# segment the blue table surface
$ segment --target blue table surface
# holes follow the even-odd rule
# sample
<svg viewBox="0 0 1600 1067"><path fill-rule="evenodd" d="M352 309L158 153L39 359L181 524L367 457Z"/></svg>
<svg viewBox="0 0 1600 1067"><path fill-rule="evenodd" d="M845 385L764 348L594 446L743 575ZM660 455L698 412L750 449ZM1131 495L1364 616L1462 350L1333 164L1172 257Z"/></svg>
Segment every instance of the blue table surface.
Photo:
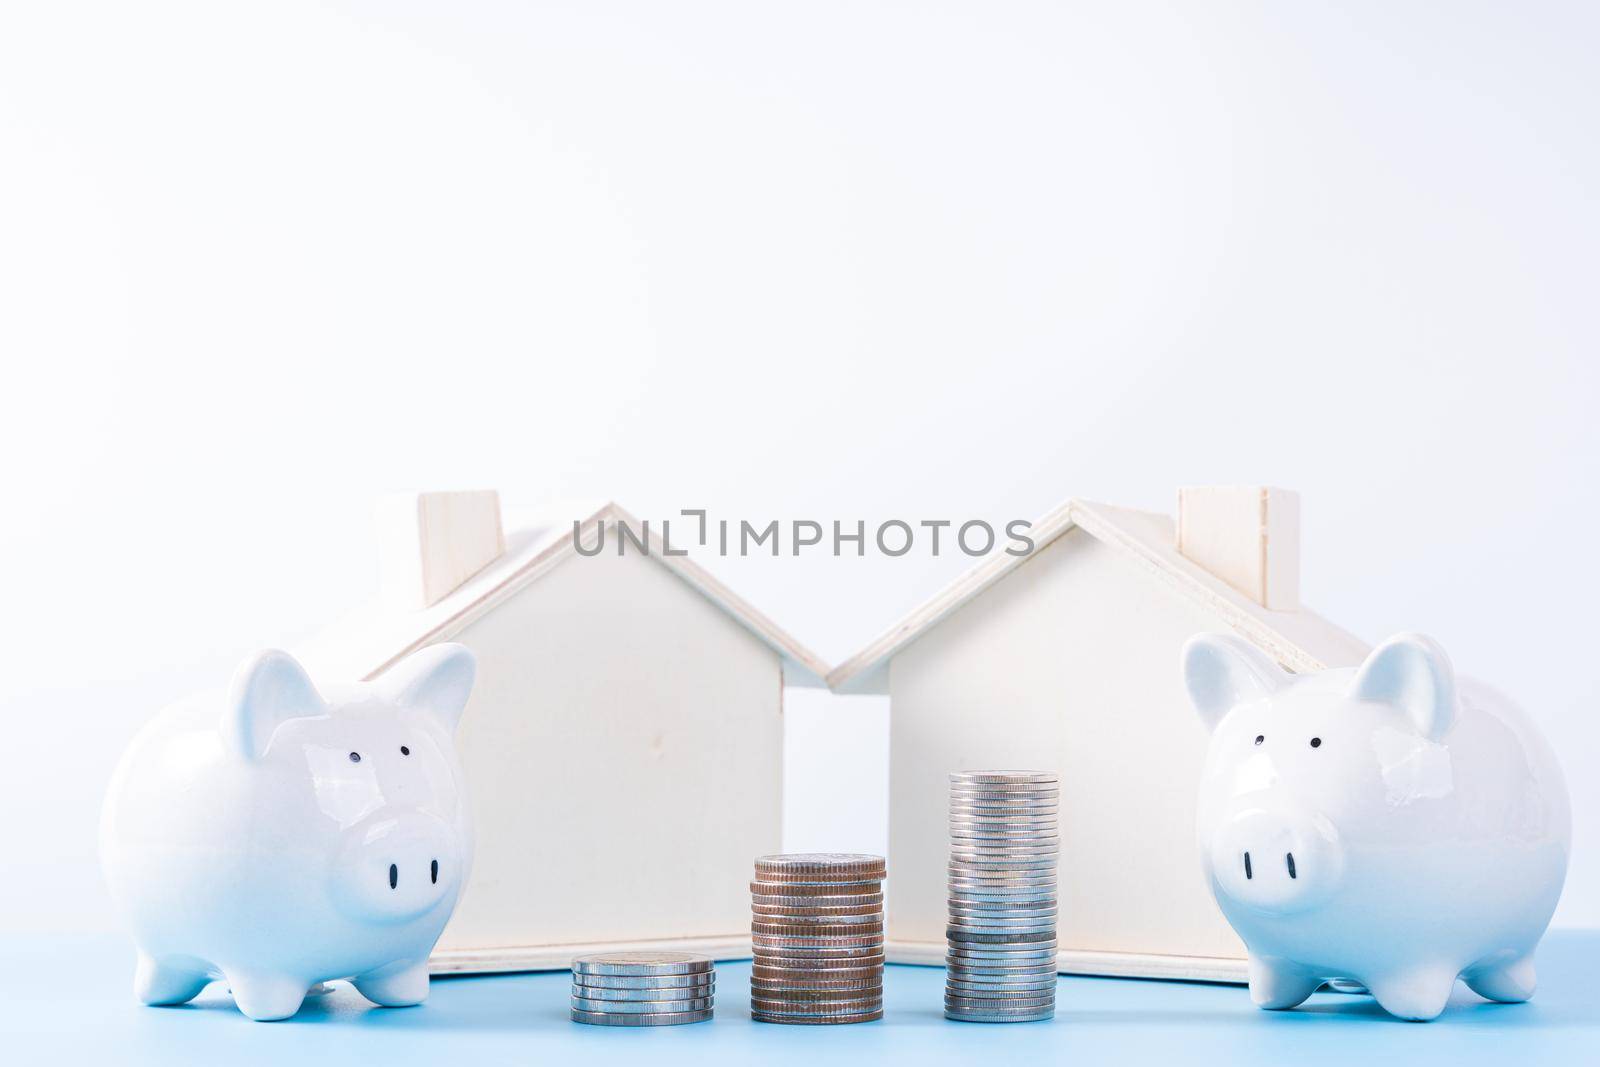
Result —
<svg viewBox="0 0 1600 1067"><path fill-rule="evenodd" d="M132 947L119 937L25 937L0 941L0 1046L6 1063L81 1062L344 1063L419 1064L648 1061L652 1064L731 1062L884 1063L889 1056L947 1063L1005 1056L1010 1063L1143 1063L1170 1060L1193 1064L1357 1062L1372 1055L1408 1063L1600 1063L1600 1015L1590 969L1600 958L1600 931L1552 931L1539 952L1539 992L1527 1005L1485 1003L1459 984L1443 1017L1431 1024L1403 1023L1386 1016L1365 996L1321 992L1294 1012L1260 1012L1238 986L1066 977L1059 979L1057 1016L1050 1022L998 1025L955 1023L942 1018L942 968L891 966L885 976L886 1017L880 1022L834 1027L776 1026L751 1022L748 1010L749 962L719 963L716 1019L705 1024L629 1030L573 1024L568 1017L569 977L563 973L436 978L427 1004L408 1009L377 1009L342 982L283 1023L254 1023L239 1015L222 985L213 983L193 1004L176 1008L141 1007L131 997Z"/></svg>

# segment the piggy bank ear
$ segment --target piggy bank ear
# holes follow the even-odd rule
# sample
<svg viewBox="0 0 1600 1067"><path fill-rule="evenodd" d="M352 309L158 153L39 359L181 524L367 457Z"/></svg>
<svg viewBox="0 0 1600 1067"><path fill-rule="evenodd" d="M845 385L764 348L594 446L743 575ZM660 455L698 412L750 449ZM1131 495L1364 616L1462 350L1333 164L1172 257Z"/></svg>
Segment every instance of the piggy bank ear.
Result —
<svg viewBox="0 0 1600 1067"><path fill-rule="evenodd" d="M1254 646L1233 635L1209 633L1195 636L1186 643L1182 655L1182 668L1186 687L1191 701L1207 728L1212 730L1233 707L1267 696L1285 683L1291 676Z"/></svg>
<svg viewBox="0 0 1600 1067"><path fill-rule="evenodd" d="M1405 712L1421 735L1432 740L1441 738L1454 721L1456 706L1456 688L1452 664L1441 646L1422 634L1401 634L1389 639L1371 653L1358 671L1349 691L1350 696L1359 700L1394 705Z"/></svg>
<svg viewBox="0 0 1600 1067"><path fill-rule="evenodd" d="M461 644L447 643L427 647L409 656L384 673L377 681L381 691L398 706L426 711L439 719L448 731L453 732L467 703L475 680L476 660L472 652Z"/></svg>
<svg viewBox="0 0 1600 1067"><path fill-rule="evenodd" d="M247 760L257 759L265 752L274 732L280 724L290 719L325 714L326 705L303 668L291 655L277 650L267 650L258 654L240 667L233 677L220 727L225 746L231 752Z"/></svg>

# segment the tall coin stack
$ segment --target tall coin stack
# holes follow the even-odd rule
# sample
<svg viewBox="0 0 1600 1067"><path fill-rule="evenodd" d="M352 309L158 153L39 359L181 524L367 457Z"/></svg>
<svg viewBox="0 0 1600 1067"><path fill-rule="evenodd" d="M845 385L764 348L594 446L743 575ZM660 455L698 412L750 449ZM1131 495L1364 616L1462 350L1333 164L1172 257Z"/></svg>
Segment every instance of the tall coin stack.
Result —
<svg viewBox="0 0 1600 1067"><path fill-rule="evenodd" d="M946 1019L980 1022L1018 1022L1050 1019L1055 1011L1058 826L1058 777L1053 774L1015 771L958 772L951 775L949 883L945 1007Z"/></svg>
<svg viewBox="0 0 1600 1067"><path fill-rule="evenodd" d="M618 1026L658 1026L698 1022L712 1019L714 1006L714 964L709 958L689 953L644 951L624 951L577 957L572 963L571 1019L576 1022Z"/></svg>
<svg viewBox="0 0 1600 1067"><path fill-rule="evenodd" d="M852 854L792 854L757 858L752 891L752 940L751 1015L756 1021L796 1024L838 1024L881 1019L884 952L882 881L887 871L883 857Z"/></svg>

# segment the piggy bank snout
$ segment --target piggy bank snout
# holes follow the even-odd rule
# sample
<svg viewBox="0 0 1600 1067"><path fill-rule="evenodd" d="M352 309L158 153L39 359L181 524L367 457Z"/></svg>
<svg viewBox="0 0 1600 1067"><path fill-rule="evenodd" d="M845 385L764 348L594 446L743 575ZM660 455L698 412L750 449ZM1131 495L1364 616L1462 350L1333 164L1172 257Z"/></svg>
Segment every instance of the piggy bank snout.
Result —
<svg viewBox="0 0 1600 1067"><path fill-rule="evenodd" d="M1213 836L1210 857L1218 890L1238 904L1269 914L1286 914L1306 910L1328 899L1337 887L1343 873L1343 854L1331 823L1293 808L1250 808L1231 815Z"/></svg>
<svg viewBox="0 0 1600 1067"><path fill-rule="evenodd" d="M442 900L453 897L460 880L461 852L455 831L442 820L426 812L412 811L380 815L346 830L334 870L335 895L342 910L360 920L379 923L405 921L427 913Z"/></svg>

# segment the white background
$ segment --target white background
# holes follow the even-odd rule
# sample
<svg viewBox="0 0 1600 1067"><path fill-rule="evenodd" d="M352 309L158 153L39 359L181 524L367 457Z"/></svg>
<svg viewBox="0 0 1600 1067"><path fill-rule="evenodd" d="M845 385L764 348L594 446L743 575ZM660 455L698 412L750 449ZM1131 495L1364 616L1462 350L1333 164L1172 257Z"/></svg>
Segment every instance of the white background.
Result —
<svg viewBox="0 0 1600 1067"><path fill-rule="evenodd" d="M1560 747L1575 796L1576 856L1558 922L1600 925L1600 696L1595 667L1600 188L1600 14L1593 5L993 3L281 3L8 4L0 18L0 463L4 463L0 925L93 930L113 924L92 853L102 786L126 738L163 701L224 679L253 648L294 642L373 588L371 502L387 488L499 486L512 502L606 495L647 516L700 506L734 519L1032 518L1071 494L1168 511L1180 483L1273 482L1304 493L1305 601L1369 640L1414 627L1441 638L1460 666L1519 696ZM706 560L715 571L831 661L839 661L970 564L963 556ZM882 845L883 710L823 699L797 703L790 844Z"/></svg>

